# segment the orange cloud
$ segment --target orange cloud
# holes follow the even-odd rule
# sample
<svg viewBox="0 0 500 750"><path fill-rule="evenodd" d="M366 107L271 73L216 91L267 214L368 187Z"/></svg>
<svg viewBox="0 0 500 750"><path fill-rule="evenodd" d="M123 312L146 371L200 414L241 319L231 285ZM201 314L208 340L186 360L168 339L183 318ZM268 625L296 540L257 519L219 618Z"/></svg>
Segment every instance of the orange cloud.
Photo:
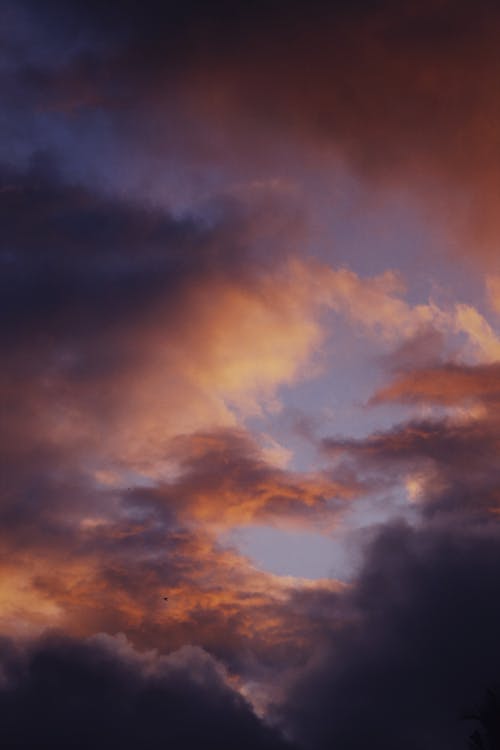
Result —
<svg viewBox="0 0 500 750"><path fill-rule="evenodd" d="M498 314L500 311L500 275L494 274L486 276L486 288L487 298L491 308Z"/></svg>
<svg viewBox="0 0 500 750"><path fill-rule="evenodd" d="M210 535L200 530L171 531L154 538L152 521L140 527L128 527L118 520L111 524L86 530L79 538L73 538L68 548L44 549L41 556L33 550L21 557L17 551L8 567L2 564L2 574L10 577L9 588L0 590L4 605L0 622L3 634L31 635L56 627L71 635L83 637L99 632L123 632L136 646L169 652L186 644L199 645L222 660L233 677L256 684L263 679L270 684L285 671L304 662L310 654L311 646L321 638L338 595L346 586L330 579L313 581L277 576L258 570L233 549L220 547ZM318 600L315 622L309 620L309 604Z"/></svg>
<svg viewBox="0 0 500 750"><path fill-rule="evenodd" d="M138 498L143 492L145 500L167 508L173 508L181 518L204 523L220 529L259 521L285 526L306 524L324 529L332 527L345 509L347 502L359 495L362 489L354 477L337 478L326 473L307 474L290 471L268 463L263 451L244 430L231 429L208 433L199 433L177 438L169 455L178 468L174 479L167 483L160 483L152 490L137 488Z"/></svg>
<svg viewBox="0 0 500 750"><path fill-rule="evenodd" d="M439 404L449 406L471 402L480 402L495 406L500 398L499 364L495 364L471 366L452 364L406 372L396 377L392 383L377 392L372 398L370 403L377 404L394 401L409 403L422 403Z"/></svg>

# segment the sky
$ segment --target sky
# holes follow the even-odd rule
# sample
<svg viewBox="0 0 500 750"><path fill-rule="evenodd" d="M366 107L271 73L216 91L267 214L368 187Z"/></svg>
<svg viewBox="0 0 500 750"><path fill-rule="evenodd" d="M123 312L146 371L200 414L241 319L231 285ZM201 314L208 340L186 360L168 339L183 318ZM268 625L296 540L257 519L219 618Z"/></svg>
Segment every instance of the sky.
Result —
<svg viewBox="0 0 500 750"><path fill-rule="evenodd" d="M500 261L500 47L500 8L487 0L182 0L0 0L0 720L4 747L65 749L288 750L459 750L481 726L469 717L500 681Z"/></svg>

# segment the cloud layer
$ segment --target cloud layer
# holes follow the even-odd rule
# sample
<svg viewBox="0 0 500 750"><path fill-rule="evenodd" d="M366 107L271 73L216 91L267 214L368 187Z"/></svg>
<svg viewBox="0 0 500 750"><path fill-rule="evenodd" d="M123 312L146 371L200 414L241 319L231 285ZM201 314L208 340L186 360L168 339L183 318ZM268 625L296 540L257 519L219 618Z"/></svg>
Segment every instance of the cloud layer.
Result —
<svg viewBox="0 0 500 750"><path fill-rule="evenodd" d="M471 728L458 718L500 675L498 650L499 476L498 196L498 8L490 2L239 2L79 2L7 2L0 11L0 350L0 717L4 741L11 747L245 747L273 749L452 748L463 745ZM273 575L227 540L257 525L272 527L280 556L279 532L301 529L330 539L333 551L356 548L357 566L316 579Z"/></svg>

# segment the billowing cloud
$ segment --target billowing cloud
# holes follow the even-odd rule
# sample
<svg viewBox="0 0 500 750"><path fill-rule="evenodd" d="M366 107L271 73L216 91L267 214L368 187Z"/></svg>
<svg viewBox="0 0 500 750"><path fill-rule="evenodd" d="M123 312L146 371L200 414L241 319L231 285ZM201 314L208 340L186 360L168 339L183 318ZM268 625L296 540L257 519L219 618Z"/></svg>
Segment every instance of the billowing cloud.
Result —
<svg viewBox="0 0 500 750"><path fill-rule="evenodd" d="M415 530L402 525L393 525L383 530L370 550L357 585L344 598L344 624L332 634L331 643L294 685L282 714L287 726L293 726L295 736L307 748L346 747L354 750L375 743L392 750L401 747L418 748L427 744L448 749L464 745L474 726L462 720L464 714L471 714L488 686L497 684L500 667L497 640L500 615L496 593L499 560L498 529L472 534L466 532L451 533L442 529Z"/></svg>
<svg viewBox="0 0 500 750"><path fill-rule="evenodd" d="M291 747L279 734L262 723L242 697L228 683L222 667L200 649L186 647L167 656L160 656L154 652L137 654L124 637L96 636L88 641L78 642L55 635L20 649L4 640L1 646L2 683L0 687L0 713L5 744L11 747L26 748L35 746L89 748L138 747L161 748L169 744L190 748L205 746L210 748L261 747L270 750Z"/></svg>

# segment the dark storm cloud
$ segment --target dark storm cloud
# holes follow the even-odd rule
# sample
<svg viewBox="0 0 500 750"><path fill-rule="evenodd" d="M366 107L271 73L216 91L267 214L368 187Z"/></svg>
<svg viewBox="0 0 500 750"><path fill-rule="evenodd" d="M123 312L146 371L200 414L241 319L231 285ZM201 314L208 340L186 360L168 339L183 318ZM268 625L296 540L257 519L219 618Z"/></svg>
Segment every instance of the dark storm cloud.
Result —
<svg viewBox="0 0 500 750"><path fill-rule="evenodd" d="M26 344L26 336L34 343L41 337L48 346L56 339L78 341L97 334L112 336L117 330L142 321L155 314L158 301L173 308L182 304L180 294L194 278L221 273L230 275L245 267L243 215L238 216L238 207L228 203L220 213L221 223L190 219L174 219L166 211L134 205L131 201L110 198L76 185L65 183L57 173L57 166L47 154L35 156L31 169L26 172L16 171L4 165L0 173L0 201L2 281L1 293L2 335L17 345Z"/></svg>
<svg viewBox="0 0 500 750"><path fill-rule="evenodd" d="M500 559L498 529L482 533L431 528L416 530L397 524L384 529L368 552L358 583L344 598L344 625L337 628L329 647L291 691L283 716L305 747L317 750L335 747L351 750L373 747L415 750L438 747L447 750L464 747L472 728L459 717L478 703L486 687L496 685L500 676L498 574Z"/></svg>
<svg viewBox="0 0 500 750"><path fill-rule="evenodd" d="M90 641L80 642L54 636L33 644L25 651L19 648L16 655L5 641L2 645L2 683L0 687L0 717L3 745L10 748L50 747L56 750L71 747L97 750L113 748L160 748L171 747L194 748L262 748L266 750L282 750L291 746L259 720L241 696L227 685L217 663L201 650L189 647L162 659L151 653L141 656L122 640L99 636Z"/></svg>

